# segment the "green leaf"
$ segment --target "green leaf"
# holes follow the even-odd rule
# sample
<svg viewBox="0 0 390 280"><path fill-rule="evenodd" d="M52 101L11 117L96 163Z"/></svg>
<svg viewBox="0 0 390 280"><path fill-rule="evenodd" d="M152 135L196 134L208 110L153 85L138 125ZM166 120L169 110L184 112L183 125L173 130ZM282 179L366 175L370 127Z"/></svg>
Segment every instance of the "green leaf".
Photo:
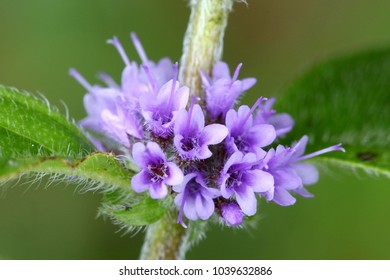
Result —
<svg viewBox="0 0 390 280"><path fill-rule="evenodd" d="M103 185L116 188L128 194L133 194L130 187L130 179L133 174L133 172L123 166L112 153L104 153L96 152L76 161L70 161L66 159L57 157L52 157L33 159L13 159L13 164L19 168L15 169L9 168L0 170L0 175L3 181L17 177L18 177L22 174L33 173L54 175L54 178L68 178L68 181L74 181L83 184L88 184L92 186Z"/></svg>
<svg viewBox="0 0 390 280"><path fill-rule="evenodd" d="M155 200L147 197L139 201L131 204L124 202L121 204L109 205L111 204L103 204L99 213L107 215L111 218L117 223L121 225L126 227L139 226L144 226L156 222L166 214L167 210L161 201ZM105 200L113 200L113 197L116 197L120 194L117 192L115 193L109 193L105 196Z"/></svg>
<svg viewBox="0 0 390 280"><path fill-rule="evenodd" d="M159 202L133 192L130 185L131 177L135 174L130 162L123 162L117 159L114 154L94 152L94 148L76 125L48 104L45 100L41 100L30 95L16 90L0 86L0 183L19 177L24 174L50 175L53 180L57 179L83 185L90 189L95 189L101 187L105 191L103 205L100 212L108 215L117 222L127 227L147 225L156 221L166 213L166 209ZM122 206L131 204L131 206Z"/></svg>
<svg viewBox="0 0 390 280"><path fill-rule="evenodd" d="M24 157L42 155L60 156L72 158L82 158L94 150L93 146L89 142L79 128L74 125L68 118L59 113L57 109L49 105L47 101L39 99L26 93L21 92L17 90L0 86L0 151L2 157Z"/></svg>
<svg viewBox="0 0 390 280"><path fill-rule="evenodd" d="M0 86L0 181L18 174L31 172L26 167L35 166L37 162L46 162L48 157L62 158L71 161L77 161L92 152L94 148L75 124L60 113L55 108L50 106L47 101L35 97L17 90Z"/></svg>
<svg viewBox="0 0 390 280"><path fill-rule="evenodd" d="M319 156L316 160L333 164L339 166L362 169L368 172L384 175L390 177L390 50L378 50L338 59L315 67L293 83L282 98L276 103L278 111L290 113L295 121L294 129L281 141L286 144L298 139L304 134L309 136L308 152L316 150L339 143L346 149L346 153L334 152Z"/></svg>

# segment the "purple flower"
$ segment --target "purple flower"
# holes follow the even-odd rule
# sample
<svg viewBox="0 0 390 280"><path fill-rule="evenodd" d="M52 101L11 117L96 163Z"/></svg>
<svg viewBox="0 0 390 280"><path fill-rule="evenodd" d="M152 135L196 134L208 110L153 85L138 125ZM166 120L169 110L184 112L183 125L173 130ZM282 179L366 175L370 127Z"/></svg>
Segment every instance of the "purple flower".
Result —
<svg viewBox="0 0 390 280"><path fill-rule="evenodd" d="M275 140L276 136L275 130L273 126L268 124L259 124L253 125L253 120L252 113L261 102L264 99L260 98L253 106L251 109L245 105L240 106L237 112L233 109L229 110L226 116L226 126L229 130L229 134L225 142L228 151L233 152L240 151L244 153L251 152L258 153L261 148L271 144Z"/></svg>
<svg viewBox="0 0 390 280"><path fill-rule="evenodd" d="M224 126L219 124L212 124L205 126L205 121L203 112L200 106L192 103L188 113L184 108L179 112L176 119L174 127L174 144L180 156L184 159L194 160L197 159L205 159L210 157L213 155L207 146L221 143L228 133L228 129Z"/></svg>
<svg viewBox="0 0 390 280"><path fill-rule="evenodd" d="M129 138L130 136L141 139L143 135L142 129L140 123L140 119L130 112L130 108L127 108L128 104L123 99L121 91L116 88L104 88L100 86L92 86L74 69L70 69L70 75L72 76L82 85L83 85L88 92L84 97L84 103L88 116L80 122L82 127L107 135L112 139L126 147L130 147Z"/></svg>
<svg viewBox="0 0 390 280"><path fill-rule="evenodd" d="M235 71L233 77L230 76L230 72L227 64L220 61L215 64L212 71L212 78L208 77L205 73L201 72L203 87L206 93L206 106L209 114L212 120L215 120L219 118L224 119L226 114L234 105L238 97L245 91L252 87L256 83L256 79L252 78L249 78L241 80L237 80L242 64L239 64Z"/></svg>
<svg viewBox="0 0 390 280"><path fill-rule="evenodd" d="M318 181L318 172L315 167L302 161L326 152L337 150L343 150L339 144L308 155L303 155L308 140L306 136L290 148L280 146L268 150L264 148L273 143L276 138L284 135L292 129L294 121L287 113L277 114L272 108L275 99L259 98L252 108L244 105L235 110L234 107L239 97L257 82L254 78L237 80L242 65L240 63L231 77L227 63L219 62L215 64L210 77L204 73L200 73L206 98L201 103L206 105L205 109L196 103L194 97L188 109L189 88L178 84L178 65L165 58L156 63L150 60L136 34L132 33L131 39L140 58L141 64L130 60L119 40L115 37L107 42L113 45L118 52L124 64L120 83L116 83L107 73L99 74L103 85L91 85L75 70L71 68L70 73L87 91L83 101L88 115L80 123L91 135L87 135L99 150L114 150L126 158L127 152L132 146L132 161L141 169L131 180L131 188L138 193L148 191L151 198L160 200L170 194L179 210L178 221L185 228L184 218L191 220L208 220L216 210L226 225L233 227L242 225L245 215L250 216L257 212L257 194L284 206L296 203L292 193L306 197L312 196L304 187Z"/></svg>
<svg viewBox="0 0 390 280"><path fill-rule="evenodd" d="M178 111L185 108L188 101L189 93L189 88L184 86L181 88L177 79L177 73L178 71L177 64L174 65L175 78L165 84L159 89L154 78L147 68L145 68L149 76L150 86L150 91L143 94L139 100L142 114L150 131L157 137L166 138L172 134L174 122L177 116Z"/></svg>
<svg viewBox="0 0 390 280"><path fill-rule="evenodd" d="M220 194L219 190L213 188L209 188L206 183L202 174L197 172L187 174L181 184L173 187L173 190L178 193L174 200L179 210L178 222L184 227L187 226L184 224L182 216L184 211L185 216L190 220L197 220L198 218L204 220L208 219L214 212L215 208L213 199L219 196Z"/></svg>
<svg viewBox="0 0 390 280"><path fill-rule="evenodd" d="M275 101L275 98L270 98L263 103L259 105L256 115L253 122L255 124L270 124L274 126L276 132L276 136L279 137L283 136L291 130L294 124L294 121L289 114L286 113L276 114L276 111L272 109L272 107Z"/></svg>
<svg viewBox="0 0 390 280"><path fill-rule="evenodd" d="M118 39L115 37L107 42L113 45L117 50L125 64L125 67L122 73L122 79L121 90L129 105L133 107L134 109L139 110L139 97L144 93L149 91L149 83L148 76L144 69L139 67L136 62L131 62L127 56L126 53ZM167 58L162 59L156 64L148 59L141 43L135 33L131 33L131 38L136 49L143 63L152 74L155 79L157 87L160 87L171 79L173 78L173 63Z"/></svg>
<svg viewBox="0 0 390 280"><path fill-rule="evenodd" d="M258 164L257 156L255 154L251 153L244 154L240 152L234 152L227 161L220 175L218 182L220 184L222 196L227 199L234 196L243 213L250 216L256 213L257 203L255 193L263 193L268 191L273 188L274 180L270 174L254 167Z"/></svg>
<svg viewBox="0 0 390 280"><path fill-rule="evenodd" d="M105 109L101 112L101 117L104 123L104 127L106 131L106 134L110 135L125 147L130 147L129 137L131 136L138 139L143 139L143 133L140 116L127 107L127 103L121 97L117 97L115 105L115 111L112 111Z"/></svg>
<svg viewBox="0 0 390 280"><path fill-rule="evenodd" d="M244 217L244 215L238 204L234 201L230 201L228 202L223 202L220 207L221 211L221 215L223 219L226 223L229 226L233 227L241 225L243 221Z"/></svg>
<svg viewBox="0 0 390 280"><path fill-rule="evenodd" d="M344 151L340 144L329 147L308 155L303 156L306 146L308 140L308 136L303 136L292 148L286 148L280 145L275 149L270 149L263 161L265 171L269 172L274 178L274 189L264 193L267 200L272 200L276 203L282 206L288 206L294 204L296 200L291 194L291 191L305 197L312 197L312 194L307 191L304 187L304 185L310 185L316 183L318 180L318 170L312 165L299 162L321 154L333 151Z"/></svg>
<svg viewBox="0 0 390 280"><path fill-rule="evenodd" d="M122 59L125 64L125 68L122 73L122 84L118 85L110 76L104 73L100 75L101 79L108 87L97 86L99 85L92 86L74 69L70 69L70 75L74 77L88 92L84 97L84 103L88 116L80 122L83 127L105 135L128 148L130 147L129 137L141 139L144 137L141 123L143 122L139 104L139 97L144 93L148 92L150 87L148 77L144 70L139 68L137 63L130 61L126 53L118 39L115 36L113 39L106 41L116 48ZM156 64L148 60L140 42L134 33L132 36L132 40L142 60L149 68L155 78L157 86L161 86L167 82L173 77L172 71L173 65L169 59L165 58ZM98 143L98 140L92 138L92 141Z"/></svg>
<svg viewBox="0 0 390 280"><path fill-rule="evenodd" d="M148 59L148 58L140 41L135 33L131 33L131 39L137 51L140 58L141 58L142 64L146 66L151 72L154 77L158 87L160 87L166 83L174 77L174 65L169 58L164 58L156 63ZM146 84L148 79L145 74L143 77Z"/></svg>
<svg viewBox="0 0 390 280"><path fill-rule="evenodd" d="M167 161L165 155L159 146L154 142L149 142L146 146L139 142L134 144L132 152L134 163L142 170L132 178L131 185L134 191L138 193L149 190L150 196L154 199L160 199L165 197L168 192L167 185L179 185L183 180L183 174L180 168L175 163Z"/></svg>

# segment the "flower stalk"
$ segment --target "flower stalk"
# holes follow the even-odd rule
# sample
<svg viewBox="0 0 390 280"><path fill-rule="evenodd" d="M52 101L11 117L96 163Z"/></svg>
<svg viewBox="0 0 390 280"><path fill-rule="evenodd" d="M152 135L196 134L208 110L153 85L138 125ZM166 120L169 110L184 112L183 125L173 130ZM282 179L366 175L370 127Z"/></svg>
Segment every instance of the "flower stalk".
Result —
<svg viewBox="0 0 390 280"><path fill-rule="evenodd" d="M167 213L165 216L155 223L148 226L145 237L145 240L141 252L140 259L148 260L166 260L185 259L185 254L188 248L188 231L176 222L176 213Z"/></svg>
<svg viewBox="0 0 390 280"><path fill-rule="evenodd" d="M234 0L191 0L191 15L185 35L183 47L183 54L181 58L179 78L182 84L190 87L190 95L200 97L201 101L205 101L202 85L201 78L199 74L200 70L209 75L214 64L221 59L223 50L223 37L227 25L228 17L233 5Z"/></svg>

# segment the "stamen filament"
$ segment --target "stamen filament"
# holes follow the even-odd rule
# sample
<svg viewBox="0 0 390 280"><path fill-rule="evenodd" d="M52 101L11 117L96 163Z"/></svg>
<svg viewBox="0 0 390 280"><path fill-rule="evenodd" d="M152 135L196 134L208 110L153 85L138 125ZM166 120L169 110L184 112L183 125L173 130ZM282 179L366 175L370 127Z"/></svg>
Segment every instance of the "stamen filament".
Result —
<svg viewBox="0 0 390 280"><path fill-rule="evenodd" d="M112 44L117 50L122 58L122 59L125 63L126 66L130 66L130 61L123 47L120 42L116 36L113 37L115 38L108 40L107 39L107 43Z"/></svg>
<svg viewBox="0 0 390 280"><path fill-rule="evenodd" d="M191 101L187 117L187 128L190 128L191 121L193 112L193 107L194 109L195 102L197 98L198 97L194 96L191 99ZM186 134L188 134L189 131L190 133L190 129L186 129ZM183 135L183 136L187 136L188 135Z"/></svg>
<svg viewBox="0 0 390 280"><path fill-rule="evenodd" d="M240 63L237 67L232 78L232 82L235 82L237 80L240 70L242 66L242 63Z"/></svg>
<svg viewBox="0 0 390 280"><path fill-rule="evenodd" d="M336 145L323 149L320 150L307 155L297 158L294 162L300 161L315 157L319 155L333 151L340 151L345 152L345 149L340 146L342 145L341 143Z"/></svg>
<svg viewBox="0 0 390 280"><path fill-rule="evenodd" d="M245 124L258 106L260 105L263 100L267 100L266 98L262 97L260 97L255 103L250 110L245 118L243 119L242 123L243 127Z"/></svg>
<svg viewBox="0 0 390 280"><path fill-rule="evenodd" d="M188 194L187 186L186 186L183 192L183 195L179 211L177 222L181 224L184 228L187 228L187 226L184 222L183 219L183 215L184 207Z"/></svg>
<svg viewBox="0 0 390 280"><path fill-rule="evenodd" d="M178 63L176 62L173 66L173 74L172 86L170 95L167 108L169 113L173 111L172 110L174 99L176 88L176 83L178 76Z"/></svg>
<svg viewBox="0 0 390 280"><path fill-rule="evenodd" d="M157 91L157 83L152 74L150 71L150 70L146 65L142 65L143 68L148 78L150 86L151 86L152 90L152 91L156 93Z"/></svg>
<svg viewBox="0 0 390 280"><path fill-rule="evenodd" d="M119 86L118 85L110 75L104 72L100 72L98 76L100 79L101 80L105 83L106 83L108 87L119 88Z"/></svg>
<svg viewBox="0 0 390 280"><path fill-rule="evenodd" d="M139 56L140 57L143 64L147 64L149 61L149 60L140 41L137 36L136 33L131 33L130 36L133 43Z"/></svg>
<svg viewBox="0 0 390 280"><path fill-rule="evenodd" d="M71 76L80 84L89 92L93 92L93 88L90 83L87 82L87 81L76 69L72 68L69 71L69 75Z"/></svg>

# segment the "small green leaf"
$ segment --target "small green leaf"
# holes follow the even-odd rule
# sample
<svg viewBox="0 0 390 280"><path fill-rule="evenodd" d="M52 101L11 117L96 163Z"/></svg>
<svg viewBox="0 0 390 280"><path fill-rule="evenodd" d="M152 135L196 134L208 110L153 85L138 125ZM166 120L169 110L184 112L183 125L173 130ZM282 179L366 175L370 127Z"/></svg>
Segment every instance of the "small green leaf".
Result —
<svg viewBox="0 0 390 280"><path fill-rule="evenodd" d="M289 145L294 140L298 140L303 134L307 134L311 141L308 145L308 152L336 144L341 142L347 153L334 152L323 155L315 160L341 166L361 169L390 177L390 50L373 51L335 60L315 67L294 83L276 104L278 112L288 112L295 120L295 127L282 142Z"/></svg>
<svg viewBox="0 0 390 280"><path fill-rule="evenodd" d="M136 226L142 226L150 224L155 222L159 220L168 210L163 206L161 201L155 200L148 197L140 201L130 205L126 203L113 205L103 204L103 206L100 210L101 213L109 216L116 222L127 227ZM113 196L115 197L118 193ZM109 199L112 200L112 197Z"/></svg>
<svg viewBox="0 0 390 280"><path fill-rule="evenodd" d="M71 121L61 114L55 108L50 106L46 101L38 99L31 95L12 89L0 86L0 156L17 157L23 156L24 157L42 155L60 156L72 158L82 158L94 150L93 146L89 142L81 131Z"/></svg>
<svg viewBox="0 0 390 280"><path fill-rule="evenodd" d="M133 194L130 185L130 179L133 174L133 172L123 166L112 153L105 153L95 152L77 161L70 161L63 158L55 157L51 157L32 159L12 159L12 163L8 163L8 168L0 170L0 177L2 181L8 180L20 176L21 174L34 173L54 175L55 177L62 176L69 178L69 181L75 181L83 184L98 185L102 184L106 186L121 190L128 194ZM18 167L14 169L10 168L11 164Z"/></svg>

